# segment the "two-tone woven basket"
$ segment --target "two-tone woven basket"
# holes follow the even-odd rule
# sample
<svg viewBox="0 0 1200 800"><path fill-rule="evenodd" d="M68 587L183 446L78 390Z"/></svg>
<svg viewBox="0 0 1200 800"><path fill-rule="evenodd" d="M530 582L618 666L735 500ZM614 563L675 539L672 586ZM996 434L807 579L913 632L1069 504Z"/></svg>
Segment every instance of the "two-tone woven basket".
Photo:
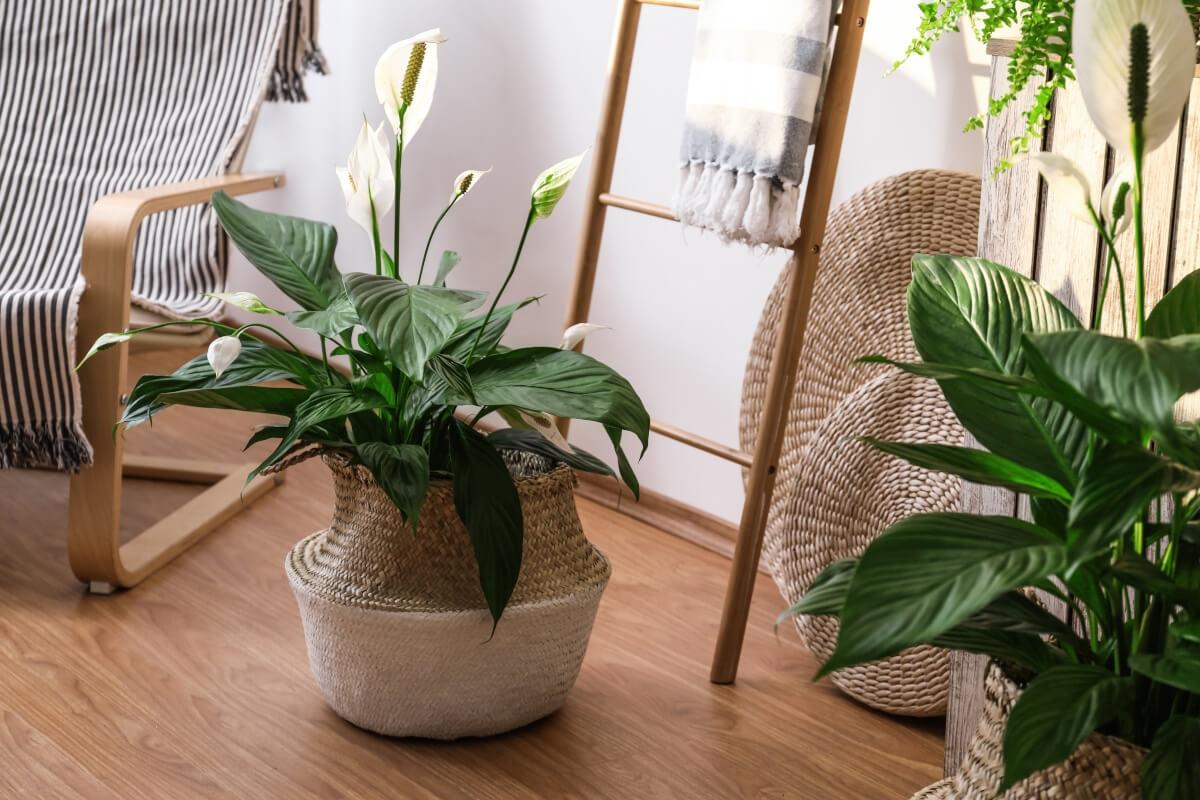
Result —
<svg viewBox="0 0 1200 800"><path fill-rule="evenodd" d="M1029 776L1001 796L1006 800L1067 800L1071 798L1087 798L1091 800L1128 800L1141 796L1140 774L1147 751L1123 740L1099 734L1092 734L1063 762ZM912 800L990 800L997 798L1003 775L1003 734L1006 721L1021 692L1021 687L993 662L985 674L985 704L976 732L957 774L930 786L913 796Z"/></svg>
<svg viewBox="0 0 1200 800"><path fill-rule="evenodd" d="M298 542L286 559L285 568L299 606L313 674L331 709L350 722L381 734L445 739L493 735L528 724L559 709L578 676L600 600L611 573L608 561L585 539L574 503L575 476L568 467L530 456L511 461L524 517L523 563L514 592L494 635L469 537L455 510L450 483L432 481L415 533L365 468L335 453L324 458L334 477L336 500L331 526Z"/></svg>

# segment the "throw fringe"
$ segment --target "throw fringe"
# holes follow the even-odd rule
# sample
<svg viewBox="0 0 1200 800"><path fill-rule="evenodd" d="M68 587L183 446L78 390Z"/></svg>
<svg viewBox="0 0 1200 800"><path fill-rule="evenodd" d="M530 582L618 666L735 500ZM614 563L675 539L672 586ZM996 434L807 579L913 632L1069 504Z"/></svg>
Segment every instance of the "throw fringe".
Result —
<svg viewBox="0 0 1200 800"><path fill-rule="evenodd" d="M81 429L72 422L43 422L0 425L0 469L33 469L48 468L60 471L78 472L80 468L92 464L93 452Z"/></svg>
<svg viewBox="0 0 1200 800"><path fill-rule="evenodd" d="M323 76L329 73L328 65L317 41L317 0L289 0L289 8L277 54L274 68L269 78L265 99L274 102L303 102L307 100L304 84L304 76L309 71Z"/></svg>
<svg viewBox="0 0 1200 800"><path fill-rule="evenodd" d="M790 247L799 236L800 186L771 176L755 174L700 161L683 163L673 207L682 223L714 231L725 242L735 241L778 247Z"/></svg>

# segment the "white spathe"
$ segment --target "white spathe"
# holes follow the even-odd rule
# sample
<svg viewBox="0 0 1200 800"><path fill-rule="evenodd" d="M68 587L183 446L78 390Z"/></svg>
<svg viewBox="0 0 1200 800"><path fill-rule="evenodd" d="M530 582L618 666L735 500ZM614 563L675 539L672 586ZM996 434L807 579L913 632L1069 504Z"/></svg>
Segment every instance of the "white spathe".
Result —
<svg viewBox="0 0 1200 800"><path fill-rule="evenodd" d="M210 345L207 352L207 359L216 377L220 377L237 358L241 354L242 346L239 338L234 336L223 336L214 340Z"/></svg>
<svg viewBox="0 0 1200 800"><path fill-rule="evenodd" d="M450 202L454 202L460 197L465 195L474 188L482 177L490 172L491 168L484 170L466 170L459 174L454 180Z"/></svg>
<svg viewBox="0 0 1200 800"><path fill-rule="evenodd" d="M1072 33L1076 77L1090 116L1107 141L1120 152L1131 153L1132 124L1128 107L1130 75L1130 32L1138 23L1146 26L1149 42L1149 86L1146 115L1143 125L1146 153L1151 152L1165 141L1178 123L1188 97L1196 63L1196 46L1190 19L1180 0L1076 0Z"/></svg>
<svg viewBox="0 0 1200 800"><path fill-rule="evenodd" d="M1134 179L1133 168L1132 164L1128 163L1111 176L1102 193L1101 200L1101 214L1104 220L1110 225L1116 220L1116 228L1113 236L1118 236L1128 228L1132 220L1131 207L1131 190ZM1126 187L1124 192L1119 191L1123 185ZM1118 207L1117 202L1119 198L1122 204Z"/></svg>
<svg viewBox="0 0 1200 800"><path fill-rule="evenodd" d="M542 219L548 218L563 195L587 153L586 150L578 155L562 160L543 171L536 179L531 190L532 208L536 217Z"/></svg>
<svg viewBox="0 0 1200 800"><path fill-rule="evenodd" d="M567 350L572 349L592 333L601 330L609 330L610 326L588 323L577 323L567 328L563 334L560 349Z"/></svg>
<svg viewBox="0 0 1200 800"><path fill-rule="evenodd" d="M400 114L404 109L402 147L406 147L421 126L428 114L432 103L438 72L437 46L447 41L439 29L432 29L396 43L387 49L376 64L374 78L377 98L384 107L387 120L399 136L401 131Z"/></svg>
<svg viewBox="0 0 1200 800"><path fill-rule="evenodd" d="M205 296L217 299L241 309L254 313L268 315L282 315L282 312L269 306L254 293L245 291L235 291L233 292L219 292L209 293Z"/></svg>
<svg viewBox="0 0 1200 800"><path fill-rule="evenodd" d="M394 180L392 168L382 131L383 124L372 130L364 118L354 147L347 160L347 166L336 170L345 201L347 215L371 235L375 217L386 214L391 208L394 198Z"/></svg>
<svg viewBox="0 0 1200 800"><path fill-rule="evenodd" d="M1050 191L1066 202L1069 213L1088 224L1094 224L1093 213L1099 216L1107 226L1111 226L1116 214L1115 204L1120 186L1124 184L1132 185L1132 167L1127 165L1114 174L1101 193L1091 182L1076 162L1064 155L1044 152L1029 154L1027 159L1038 171L1046 181ZM1128 190L1121 198L1124 204L1113 235L1119 235L1130 225L1129 196Z"/></svg>

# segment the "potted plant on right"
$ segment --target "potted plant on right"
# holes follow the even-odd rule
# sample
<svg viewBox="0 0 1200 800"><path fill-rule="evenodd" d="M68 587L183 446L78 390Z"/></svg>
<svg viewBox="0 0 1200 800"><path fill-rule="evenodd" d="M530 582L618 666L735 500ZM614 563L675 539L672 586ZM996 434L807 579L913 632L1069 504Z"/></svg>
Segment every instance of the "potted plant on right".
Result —
<svg viewBox="0 0 1200 800"><path fill-rule="evenodd" d="M1188 98L1197 56L1191 23L1181 0L1075 0L1072 37L1076 75L1091 117L1111 145L1129 155L1134 168L1098 192L1072 163L1058 155L1034 156L1052 192L1074 192L1079 214L1098 227L1109 248L1119 235L1133 235L1135 264L1108 257L1104 281L1133 282L1134 303L1122 309L1129 335L1107 336L1084 324L1040 285L991 261L947 256L917 256L908 293L908 317L920 362L895 366L937 381L956 416L986 449L878 441L875 446L920 466L1016 491L1028 499L1032 519L950 513L915 515L896 524L868 546L860 558L837 562L825 570L788 614L834 615L840 624L836 648L818 674L891 656L910 646L928 644L988 655L987 708L960 773L920 793L920 798L1065 797L1184 799L1200 795L1200 424L1175 420L1174 408L1181 396L1200 389L1200 271L1186 276L1152 309L1146 304L1142 163L1170 135ZM1048 613L1025 592L1032 586L1061 598L1072 611L1068 622Z"/></svg>

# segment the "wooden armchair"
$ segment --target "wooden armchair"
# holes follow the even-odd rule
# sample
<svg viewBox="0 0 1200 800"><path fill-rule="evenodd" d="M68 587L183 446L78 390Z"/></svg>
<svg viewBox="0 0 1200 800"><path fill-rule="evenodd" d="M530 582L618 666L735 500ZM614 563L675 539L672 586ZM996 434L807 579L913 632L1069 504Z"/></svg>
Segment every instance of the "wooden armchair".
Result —
<svg viewBox="0 0 1200 800"><path fill-rule="evenodd" d="M94 592L107 594L119 587L131 588L278 483L281 477L257 477L244 487L245 478L255 464L229 464L123 455L123 438L112 433L118 418L128 370L127 343L95 355L80 371L83 429L93 448L94 463L72 476L70 484L68 553L72 572ZM233 174L107 195L95 202L88 215L83 234L81 272L88 286L80 299L77 344L80 359L100 334L129 328L134 245L141 222L152 214L207 202L218 189L235 196L280 187L285 180L282 174ZM122 476L205 484L212 486L122 546L120 541ZM159 346L179 346L168 337L158 340Z"/></svg>

